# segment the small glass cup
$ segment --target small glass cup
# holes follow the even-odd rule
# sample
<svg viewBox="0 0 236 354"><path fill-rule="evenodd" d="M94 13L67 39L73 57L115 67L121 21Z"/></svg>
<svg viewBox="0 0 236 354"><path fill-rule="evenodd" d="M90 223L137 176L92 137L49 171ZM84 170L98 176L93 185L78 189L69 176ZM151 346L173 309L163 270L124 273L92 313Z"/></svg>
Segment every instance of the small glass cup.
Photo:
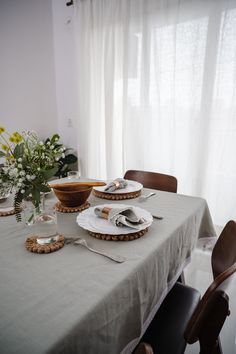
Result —
<svg viewBox="0 0 236 354"><path fill-rule="evenodd" d="M34 221L34 225L33 225L35 233L37 237L37 243L42 244L40 245L51 243L57 241L59 237L57 229L57 219L55 210L52 208L45 208L45 209L41 211L38 215L35 216Z"/></svg>
<svg viewBox="0 0 236 354"><path fill-rule="evenodd" d="M75 180L80 179L80 172L78 171L69 171L67 174L67 178L70 180Z"/></svg>

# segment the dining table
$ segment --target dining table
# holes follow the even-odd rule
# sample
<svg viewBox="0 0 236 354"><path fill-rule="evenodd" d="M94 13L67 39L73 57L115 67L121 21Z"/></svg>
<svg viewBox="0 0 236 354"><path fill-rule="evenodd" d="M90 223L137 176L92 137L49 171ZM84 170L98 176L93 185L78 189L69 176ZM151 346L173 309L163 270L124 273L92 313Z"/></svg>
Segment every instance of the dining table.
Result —
<svg viewBox="0 0 236 354"><path fill-rule="evenodd" d="M96 253L78 244L70 243L55 252L44 254L29 252L25 246L26 239L32 234L32 227L26 225L22 216L22 222L17 222L15 215L0 216L0 354L11 354L127 354L132 352L168 292L175 283L186 266L191 260L191 255L199 238L215 236L215 231L209 209L205 199L198 197L143 188L140 197L122 200L106 200L95 196L93 191L88 200L91 207L107 204L131 206L141 208L160 218L154 218L146 233L141 237L128 241L115 241L98 239L92 236L76 222L78 212L71 213L57 212L57 225L58 233L66 238L81 238L86 240L89 246L100 251L121 256L126 260L120 263ZM46 205L54 206L57 200L52 191L46 198ZM155 193L149 198L141 197L151 192Z"/></svg>

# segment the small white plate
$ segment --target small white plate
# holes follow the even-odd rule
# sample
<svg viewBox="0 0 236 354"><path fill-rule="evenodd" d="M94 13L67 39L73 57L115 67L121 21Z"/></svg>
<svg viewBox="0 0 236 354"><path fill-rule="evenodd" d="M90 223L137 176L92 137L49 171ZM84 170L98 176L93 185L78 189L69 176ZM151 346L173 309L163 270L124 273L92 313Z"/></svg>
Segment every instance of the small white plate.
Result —
<svg viewBox="0 0 236 354"><path fill-rule="evenodd" d="M108 186L97 187L93 187L95 190L100 192L112 194L123 194L140 191L143 187L144 186L140 183L135 181L127 180L126 180L128 184L127 185L126 187L121 189L117 189L114 191L113 192L105 191L105 188ZM113 181L111 180L106 182L108 184Z"/></svg>
<svg viewBox="0 0 236 354"><path fill-rule="evenodd" d="M147 210L134 206L130 205L118 204L103 204L105 205L100 205L92 207L83 211L78 215L76 220L79 226L80 226L86 230L97 233L113 235L128 234L143 230L150 226L153 222L153 218L151 214ZM144 218L147 221L140 225L139 230L132 228L124 226L120 227L114 226L112 223L105 219L97 216L94 211L96 207L125 208L129 207L134 209L135 213L140 217Z"/></svg>

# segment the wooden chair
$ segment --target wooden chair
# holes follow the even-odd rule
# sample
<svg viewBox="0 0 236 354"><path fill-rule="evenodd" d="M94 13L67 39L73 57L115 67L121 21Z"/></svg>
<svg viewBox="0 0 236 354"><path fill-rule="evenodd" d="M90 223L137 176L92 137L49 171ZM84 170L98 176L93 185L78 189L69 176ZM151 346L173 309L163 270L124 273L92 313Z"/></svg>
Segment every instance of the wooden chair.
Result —
<svg viewBox="0 0 236 354"><path fill-rule="evenodd" d="M187 343L190 344L200 341L200 354L222 354L222 350L220 344L219 335L227 316L229 315L229 298L226 291L228 284L232 277L232 275L236 270L236 263L229 268L215 279L202 298L199 303L200 293L196 290L180 283L177 283L167 296L150 325L142 338L142 341L149 343L153 349L154 353L159 354L184 354Z"/></svg>
<svg viewBox="0 0 236 354"><path fill-rule="evenodd" d="M174 176L153 172L134 170L127 170L124 176L125 179L133 180L142 183L145 188L149 188L154 189L170 192L176 193L177 191L177 180Z"/></svg>
<svg viewBox="0 0 236 354"><path fill-rule="evenodd" d="M221 346L219 336L226 318L229 314L229 298L227 294L227 288L232 278L233 273L236 271L235 255L236 239L236 223L233 221L229 221L223 230L216 244L212 254L212 267L214 276L214 280L200 301L200 294L197 290L183 284L177 283L170 292L169 292L141 340L151 345L155 354L181 354L185 352L186 345L199 341L200 345L200 354L222 354Z"/></svg>
<svg viewBox="0 0 236 354"><path fill-rule="evenodd" d="M224 271L236 261L236 222L231 219L225 226L216 242L212 252L211 258L212 270L214 279L221 273Z"/></svg>

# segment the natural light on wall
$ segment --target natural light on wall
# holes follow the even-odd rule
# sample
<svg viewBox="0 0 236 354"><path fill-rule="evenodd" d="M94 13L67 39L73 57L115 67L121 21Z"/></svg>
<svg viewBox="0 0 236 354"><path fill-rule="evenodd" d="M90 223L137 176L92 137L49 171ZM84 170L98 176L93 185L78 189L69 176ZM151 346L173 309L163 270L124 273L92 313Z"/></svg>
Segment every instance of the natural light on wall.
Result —
<svg viewBox="0 0 236 354"><path fill-rule="evenodd" d="M90 1L77 1L76 18L76 34L78 53L78 97L80 117L79 132L84 174L90 177L101 178L110 178L121 177L127 169L139 169L172 174L178 178L178 192L206 198L211 210L214 223L222 225L228 220L236 218L236 37L236 3L232 0L171 0L167 1L149 0L110 0Z"/></svg>

